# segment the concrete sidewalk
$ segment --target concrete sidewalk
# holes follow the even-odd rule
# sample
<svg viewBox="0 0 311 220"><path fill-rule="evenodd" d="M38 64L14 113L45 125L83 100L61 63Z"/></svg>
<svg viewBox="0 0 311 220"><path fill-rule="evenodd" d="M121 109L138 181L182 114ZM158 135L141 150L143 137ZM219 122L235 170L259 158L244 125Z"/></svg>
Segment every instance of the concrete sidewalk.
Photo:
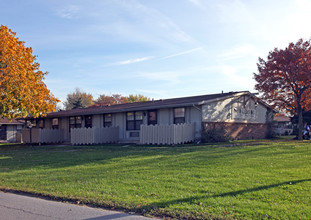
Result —
<svg viewBox="0 0 311 220"><path fill-rule="evenodd" d="M97 220L119 219L126 220L150 220L153 218L148 218L141 216L135 215L131 215L119 212L101 209L97 208L93 208L65 203L53 201L46 200L29 196L27 196L9 193L5 193L0 191L0 220L16 220L20 219L27 220L41 220L64 219L74 219Z"/></svg>

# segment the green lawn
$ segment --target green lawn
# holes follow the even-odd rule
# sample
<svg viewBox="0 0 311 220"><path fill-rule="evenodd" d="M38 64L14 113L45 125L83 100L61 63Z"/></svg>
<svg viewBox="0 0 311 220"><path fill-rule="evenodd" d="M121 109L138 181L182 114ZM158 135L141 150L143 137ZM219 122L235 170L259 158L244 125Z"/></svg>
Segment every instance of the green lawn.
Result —
<svg viewBox="0 0 311 220"><path fill-rule="evenodd" d="M201 146L189 145L175 147L137 146L124 147L120 146L69 146L65 147L47 146L37 146L33 148L26 146L0 145L0 188L24 191L52 197L84 203L141 213L145 215L164 216L185 219L281 219L311 219L311 142L307 141L301 142L295 141L281 140L277 142L263 141L258 143L254 142L247 143L243 142L227 145L222 144ZM239 144L243 146L232 146Z"/></svg>

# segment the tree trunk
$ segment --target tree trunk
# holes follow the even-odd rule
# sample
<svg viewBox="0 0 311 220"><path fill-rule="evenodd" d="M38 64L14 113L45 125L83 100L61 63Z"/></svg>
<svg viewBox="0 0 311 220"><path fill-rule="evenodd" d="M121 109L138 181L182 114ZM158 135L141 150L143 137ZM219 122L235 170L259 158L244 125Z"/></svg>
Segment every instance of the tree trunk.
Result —
<svg viewBox="0 0 311 220"><path fill-rule="evenodd" d="M297 110L298 110L297 114L298 112L298 140L302 140L303 138L302 132L303 130L303 122L302 109L300 105L299 104Z"/></svg>

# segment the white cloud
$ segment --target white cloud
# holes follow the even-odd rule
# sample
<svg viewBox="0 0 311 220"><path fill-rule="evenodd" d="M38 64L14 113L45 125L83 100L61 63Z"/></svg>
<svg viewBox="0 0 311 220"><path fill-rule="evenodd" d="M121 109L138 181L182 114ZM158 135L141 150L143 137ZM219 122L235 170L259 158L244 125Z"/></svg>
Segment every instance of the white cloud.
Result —
<svg viewBox="0 0 311 220"><path fill-rule="evenodd" d="M119 2L122 7L127 10L128 15L130 20L136 24L130 26L130 30L139 33L143 30L142 32L150 38L154 40L159 40L164 39L167 41L173 41L174 43L179 42L187 42L192 41L192 37L185 32L169 17L159 11L155 8L149 7L145 4L142 4L137 1L126 1L122 2ZM121 23L122 27L124 25L129 27L126 20Z"/></svg>
<svg viewBox="0 0 311 220"><path fill-rule="evenodd" d="M282 17L282 25L277 25L275 21L273 26L273 24L268 25L269 29L268 31L272 32L274 36L274 40L281 41L286 47L289 42L296 42L299 38L303 38L307 39L310 38L311 29L310 28L311 12L310 14L311 2L308 0L296 0L291 6L287 8L286 16Z"/></svg>
<svg viewBox="0 0 311 220"><path fill-rule="evenodd" d="M138 89L136 90L138 94L149 94L146 96L151 96L151 98L159 99L164 97L166 93L163 89L158 90L150 89Z"/></svg>
<svg viewBox="0 0 311 220"><path fill-rule="evenodd" d="M300 38L309 38L311 32L310 25L311 15L310 11L311 5L311 1L307 0L295 0L273 1L264 0L262 1L255 1L249 2L238 0L229 1L225 0L218 3L216 7L218 12L217 14L219 22L231 25L227 27L232 27L232 31L242 34L250 40L255 39L262 45L257 49L264 50L266 54L268 50L272 50L275 47L283 47L287 46L289 42L295 42Z"/></svg>
<svg viewBox="0 0 311 220"><path fill-rule="evenodd" d="M244 88L249 89L253 88L254 82L252 78L253 77L248 76L244 77L240 75L239 74L243 68L243 67L236 66L230 65L221 65L223 66L219 66L219 72L225 76L227 81L231 81L231 84L238 85L239 85Z"/></svg>
<svg viewBox="0 0 311 220"><path fill-rule="evenodd" d="M229 60L242 58L252 56L258 56L259 53L257 49L254 45L249 44L245 44L243 45L234 47L231 49L226 51L217 57L224 61L225 60Z"/></svg>
<svg viewBox="0 0 311 220"><path fill-rule="evenodd" d="M124 65L136 63L145 61L149 60L153 58L152 56L148 56L148 57L137 58L133 59L129 59L127 60L114 63L114 65Z"/></svg>
<svg viewBox="0 0 311 220"><path fill-rule="evenodd" d="M57 13L60 17L68 19L72 19L76 14L78 14L79 11L80 13L80 7L76 5L69 5L69 6L64 8L58 9Z"/></svg>
<svg viewBox="0 0 311 220"><path fill-rule="evenodd" d="M218 14L219 18L219 21L223 23L252 23L254 22L254 18L251 11L250 10L241 0L235 0L231 1L220 1L216 6L219 12Z"/></svg>
<svg viewBox="0 0 311 220"><path fill-rule="evenodd" d="M201 6L201 4L199 0L189 0L189 1L197 6Z"/></svg>
<svg viewBox="0 0 311 220"><path fill-rule="evenodd" d="M180 73L175 72L171 71L164 71L162 72L148 72L138 73L137 72L136 77L145 79L155 81L165 81L169 82L173 84L176 84L180 82L179 76L180 78Z"/></svg>
<svg viewBox="0 0 311 220"><path fill-rule="evenodd" d="M205 10L203 11L207 10L207 8L203 3L201 0L187 0L194 5L202 10ZM205 1L204 3L206 3Z"/></svg>
<svg viewBox="0 0 311 220"><path fill-rule="evenodd" d="M161 58L159 59L166 59L174 57L183 55L195 52L196 51L202 50L202 48L193 48L195 49L188 50L174 54Z"/></svg>
<svg viewBox="0 0 311 220"><path fill-rule="evenodd" d="M139 89L152 90L156 93L164 92L162 98L169 93L179 96L181 90L189 92L202 90L209 92L212 88L228 90L239 87L243 88L253 87L252 72L256 71L257 56L264 57L275 47L284 48L291 41L295 42L300 38L310 38L311 0L266 0L258 1L236 0L219 0L153 1L130 0L100 1L76 1L72 0L64 1L57 0L44 2L29 0L33 5L32 12L27 16L16 14L25 12L25 10L16 10L16 6L10 1L5 3L11 5L12 25L21 36L26 36L25 40L38 51L40 62L45 69L51 73L47 81L53 88L56 95L61 97L68 89L68 78L71 85L90 88L105 88L108 92L115 89L120 92L135 91ZM37 19L36 12L46 15L46 19ZM59 17L66 19L72 19L61 23ZM1 20L5 20L7 16L3 12ZM56 9L51 15L51 8ZM22 23L20 18L27 19ZM49 25L41 22L49 21ZM57 77L55 81L48 80Z"/></svg>

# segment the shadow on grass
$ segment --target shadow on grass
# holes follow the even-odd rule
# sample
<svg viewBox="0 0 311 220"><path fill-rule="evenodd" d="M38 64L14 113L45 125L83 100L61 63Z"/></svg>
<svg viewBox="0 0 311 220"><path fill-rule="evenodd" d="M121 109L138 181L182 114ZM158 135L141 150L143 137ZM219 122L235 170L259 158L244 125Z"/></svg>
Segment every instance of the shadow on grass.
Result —
<svg viewBox="0 0 311 220"><path fill-rule="evenodd" d="M237 146L228 147L199 146L190 145L190 146L173 147L131 146L125 148L120 145L102 146L66 146L62 147L56 146L36 146L14 145L12 146L9 145L5 146L0 146L0 157L4 158L0 162L0 171L11 172L18 170L25 170L39 167L44 169L61 168L90 164L104 164L116 159L129 160L126 168L145 166L150 167L154 164L161 162L170 164L175 161L178 166L189 165L189 161L194 160L199 160L205 164L214 163L218 159L224 160L229 157L239 154L256 153L260 151L264 153L268 149L274 147L270 145L260 146L255 146L248 149L242 149ZM213 145L220 146L222 145Z"/></svg>
<svg viewBox="0 0 311 220"><path fill-rule="evenodd" d="M145 166L152 167L152 164L167 163L171 165L175 161L177 166L188 166L190 160L199 160L206 165L215 163L215 160L221 159L222 161L237 154L241 154L256 153L260 151L264 152L274 146L255 146L248 149L242 149L238 146L224 147L201 146L189 145L177 147L137 146L124 147L119 145L105 146L67 146L63 147L55 146L33 146L35 147L21 145L3 148L0 147L0 157L5 158L0 161L0 171L10 172L20 170L33 169L39 167L44 169L63 168L88 164L98 164L102 165L119 158L122 158L122 161L128 160L127 168ZM124 163L116 165L121 168Z"/></svg>
<svg viewBox="0 0 311 220"><path fill-rule="evenodd" d="M242 190L235 191L224 193L208 196L196 196L180 199L164 202L156 202L142 208L148 210L156 208L163 208L167 207L171 205L183 203L191 203L195 200L210 198L228 197L232 197L240 195L247 193L255 192L263 190L267 190L273 188L285 185L293 185L304 182L308 182L311 181L311 179L301 179L303 180L298 180L282 182L282 183L268 185Z"/></svg>

